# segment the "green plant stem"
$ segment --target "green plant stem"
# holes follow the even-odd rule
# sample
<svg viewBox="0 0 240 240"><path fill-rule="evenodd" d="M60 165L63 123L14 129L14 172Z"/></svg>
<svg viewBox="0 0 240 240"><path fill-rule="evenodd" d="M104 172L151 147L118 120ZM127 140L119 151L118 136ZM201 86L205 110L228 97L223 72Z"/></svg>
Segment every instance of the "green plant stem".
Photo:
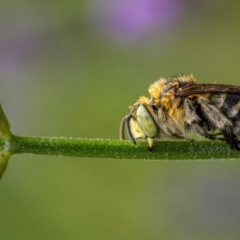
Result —
<svg viewBox="0 0 240 240"><path fill-rule="evenodd" d="M116 140L94 139L69 138L59 137L36 137L18 136L12 135L9 147L10 154L26 153L44 155L67 156L75 157L94 158L128 159L147 160L186 160L209 159L207 160L216 159L227 159L240 158L240 152L236 152L229 149L225 143L210 141L196 141L192 143L184 141L159 141L152 152L148 151L146 142L139 142L135 145L128 141Z"/></svg>

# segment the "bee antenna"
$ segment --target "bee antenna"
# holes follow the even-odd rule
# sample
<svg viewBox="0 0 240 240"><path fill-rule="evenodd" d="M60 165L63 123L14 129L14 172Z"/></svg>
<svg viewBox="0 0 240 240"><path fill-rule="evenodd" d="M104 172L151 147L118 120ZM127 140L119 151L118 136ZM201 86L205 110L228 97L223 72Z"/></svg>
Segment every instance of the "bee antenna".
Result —
<svg viewBox="0 0 240 240"><path fill-rule="evenodd" d="M136 144L136 142L132 134L130 127L130 121L132 117L133 116L129 115L126 117L126 127L127 133L129 138L133 144Z"/></svg>
<svg viewBox="0 0 240 240"><path fill-rule="evenodd" d="M125 126L127 117L129 117L129 115L126 116L121 120L119 132L120 140L125 140L124 128Z"/></svg>
<svg viewBox="0 0 240 240"><path fill-rule="evenodd" d="M122 119L120 126L120 139L123 140L125 139L124 130L126 124L126 126L127 134L129 138L133 144L136 144L136 142L132 134L130 127L130 121L132 117L132 115L130 114L126 116Z"/></svg>

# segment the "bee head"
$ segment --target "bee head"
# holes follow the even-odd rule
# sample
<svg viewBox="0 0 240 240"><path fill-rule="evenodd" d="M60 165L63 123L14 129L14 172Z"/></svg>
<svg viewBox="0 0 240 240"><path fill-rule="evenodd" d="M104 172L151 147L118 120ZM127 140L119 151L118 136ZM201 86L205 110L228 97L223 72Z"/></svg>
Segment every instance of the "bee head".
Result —
<svg viewBox="0 0 240 240"><path fill-rule="evenodd" d="M157 117L156 112L155 114L154 110L150 104L150 100L149 99L145 97L141 97L138 101L131 106L131 113L124 118L123 119L121 123L120 130L120 138L124 140L124 131L125 127L128 135L128 137L135 145L136 143L135 139L147 139L149 148L151 151L153 144L153 138L157 137L158 135L159 129L156 121Z"/></svg>

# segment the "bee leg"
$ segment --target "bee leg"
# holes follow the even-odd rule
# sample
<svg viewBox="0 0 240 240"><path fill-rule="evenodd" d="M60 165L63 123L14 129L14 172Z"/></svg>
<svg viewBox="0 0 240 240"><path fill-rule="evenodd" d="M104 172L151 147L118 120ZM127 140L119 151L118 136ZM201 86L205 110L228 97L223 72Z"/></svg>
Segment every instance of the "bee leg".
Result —
<svg viewBox="0 0 240 240"><path fill-rule="evenodd" d="M153 149L154 142L153 144L154 141L153 138L147 138L148 146L148 150L150 151L154 150Z"/></svg>
<svg viewBox="0 0 240 240"><path fill-rule="evenodd" d="M189 138L183 137L183 139L189 142L194 142L196 140Z"/></svg>
<svg viewBox="0 0 240 240"><path fill-rule="evenodd" d="M203 136L211 140L227 141L225 139L225 138L216 137L223 134L221 133L214 133L210 134L207 134Z"/></svg>
<svg viewBox="0 0 240 240"><path fill-rule="evenodd" d="M222 130L222 133L226 142L230 147L230 149L237 151L240 151L240 147L239 149L236 138L230 129L226 129Z"/></svg>
<svg viewBox="0 0 240 240"><path fill-rule="evenodd" d="M214 133L208 135L211 136L215 137L221 135L223 133L217 132L219 133Z"/></svg>
<svg viewBox="0 0 240 240"><path fill-rule="evenodd" d="M175 134L171 136L176 139L178 139L185 140L189 142L194 142L194 139L188 138L182 136L176 135Z"/></svg>
<svg viewBox="0 0 240 240"><path fill-rule="evenodd" d="M226 142L225 138L222 138L214 136L208 135L209 136L204 136L207 138L214 141L225 141Z"/></svg>

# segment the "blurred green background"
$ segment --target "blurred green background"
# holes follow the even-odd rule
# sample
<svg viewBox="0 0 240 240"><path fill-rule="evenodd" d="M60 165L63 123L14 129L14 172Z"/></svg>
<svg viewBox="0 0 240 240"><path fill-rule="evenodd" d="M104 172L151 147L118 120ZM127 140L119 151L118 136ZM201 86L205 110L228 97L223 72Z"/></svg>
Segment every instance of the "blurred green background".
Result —
<svg viewBox="0 0 240 240"><path fill-rule="evenodd" d="M129 112L128 107L141 95L148 95L147 90L150 84L162 76L185 73L193 73L199 82L239 84L240 68L240 2L232 0L195 1L185 0L144 0L56 1L2 0L0 4L0 100L11 124L12 133L20 135L57 136L92 138L118 138L118 129L121 118ZM206 239L239 239L240 233L240 173L240 161L145 161L71 158L28 155L15 155L11 159L7 170L0 184L0 240L53 239L120 239Z"/></svg>

